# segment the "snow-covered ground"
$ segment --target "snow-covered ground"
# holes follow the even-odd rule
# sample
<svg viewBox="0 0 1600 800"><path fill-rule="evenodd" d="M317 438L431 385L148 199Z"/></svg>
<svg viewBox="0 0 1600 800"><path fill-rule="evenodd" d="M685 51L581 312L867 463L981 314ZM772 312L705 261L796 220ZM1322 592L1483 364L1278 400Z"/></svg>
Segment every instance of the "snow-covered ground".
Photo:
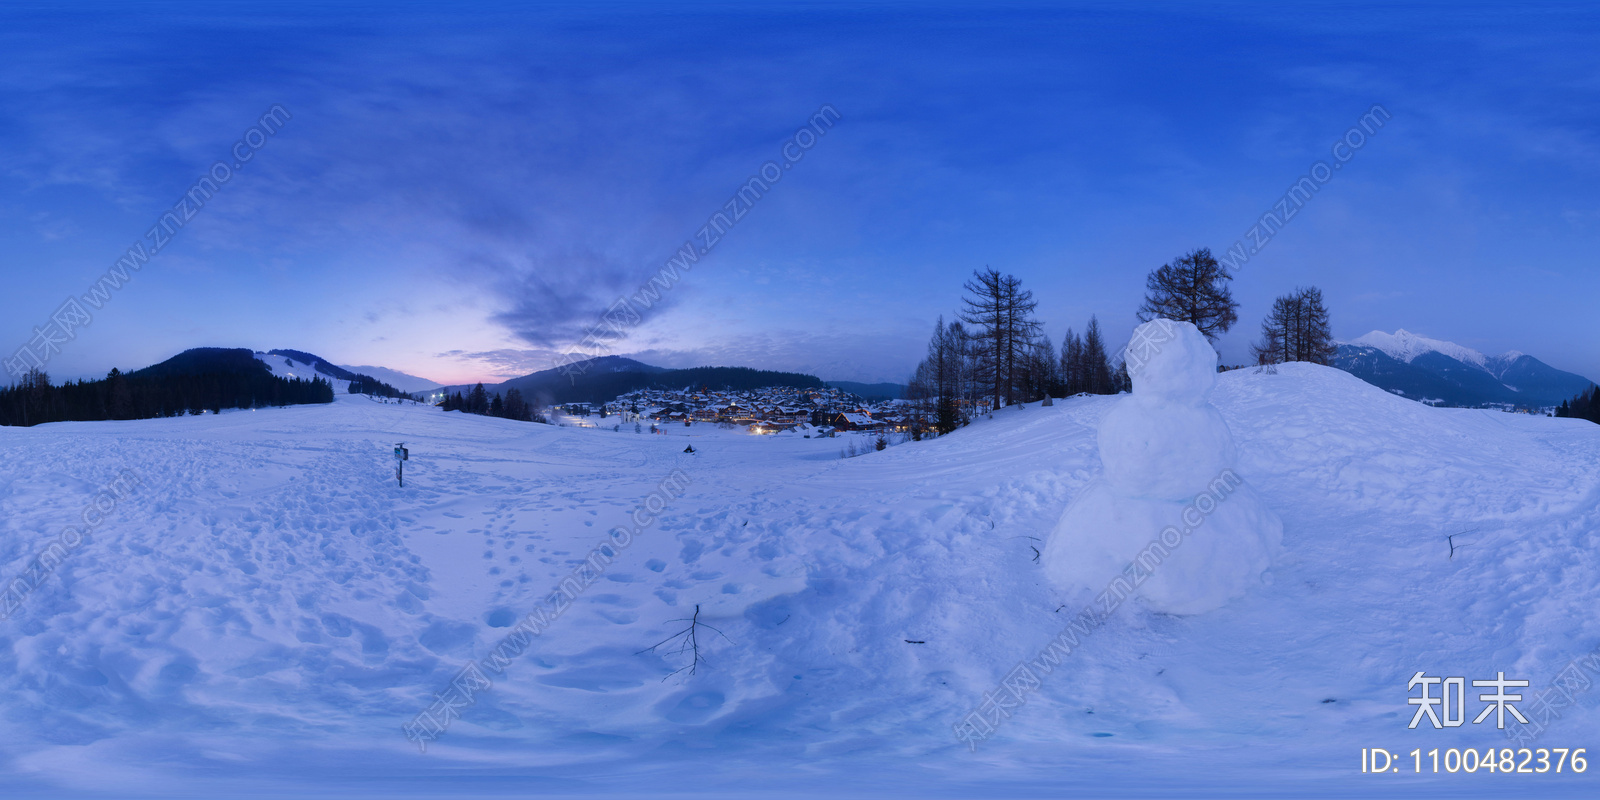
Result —
<svg viewBox="0 0 1600 800"><path fill-rule="evenodd" d="M335 378L317 371L313 365L279 355L273 355L259 351L254 353L254 357L268 366L274 376L287 379L315 380L319 378L330 382L336 394L348 393L349 381Z"/></svg>
<svg viewBox="0 0 1600 800"><path fill-rule="evenodd" d="M1328 368L1288 364L1276 374L1224 373L1213 398L1239 445L1238 469L1283 523L1283 548L1266 581L1214 613L1160 616L1129 602L1081 644L974 753L952 731L1019 662L1035 657L1075 612L1044 578L1034 555L1076 494L1100 473L1094 428L1117 398L1087 397L1000 412L950 436L840 460L844 440L745 435L699 425L664 435L527 424L339 394L334 404L173 419L0 428L0 580L10 582L101 497L102 521L0 625L0 783L7 796L513 796L860 797L1593 795L1591 775L1360 774L1361 748L1507 747L1491 724L1407 730L1411 674L1526 677L1538 689L1571 660L1600 646L1600 427L1577 420L1423 407ZM421 754L401 728L505 635L677 469L687 489ZM1539 746L1600 749L1600 686L1593 687L1542 736ZM689 676L681 654L641 651L681 629L696 607L725 637L700 631L706 662ZM395 486L392 446L409 447L405 487ZM109 503L102 489L129 472L139 481Z"/></svg>

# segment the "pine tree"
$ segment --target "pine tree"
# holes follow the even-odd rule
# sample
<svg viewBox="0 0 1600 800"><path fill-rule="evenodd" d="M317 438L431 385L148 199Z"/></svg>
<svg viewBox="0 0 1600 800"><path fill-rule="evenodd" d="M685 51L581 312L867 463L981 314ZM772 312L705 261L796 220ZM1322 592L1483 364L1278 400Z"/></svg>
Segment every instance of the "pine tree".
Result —
<svg viewBox="0 0 1600 800"><path fill-rule="evenodd" d="M511 419L522 421L530 421L530 411L520 391L514 387L507 391L504 408L504 416Z"/></svg>
<svg viewBox="0 0 1600 800"><path fill-rule="evenodd" d="M112 368L107 376L108 406L109 418L115 420L132 419L132 399L127 380L118 368Z"/></svg>
<svg viewBox="0 0 1600 800"><path fill-rule="evenodd" d="M1591 385L1589 388L1580 393L1569 401L1563 401L1556 409L1555 416L1583 419L1600 424L1600 386Z"/></svg>
<svg viewBox="0 0 1600 800"><path fill-rule="evenodd" d="M1084 336L1080 338L1072 329L1068 330L1063 342L1060 371L1064 394L1071 396L1081 393L1114 394L1121 389L1106 349L1097 317L1092 315Z"/></svg>

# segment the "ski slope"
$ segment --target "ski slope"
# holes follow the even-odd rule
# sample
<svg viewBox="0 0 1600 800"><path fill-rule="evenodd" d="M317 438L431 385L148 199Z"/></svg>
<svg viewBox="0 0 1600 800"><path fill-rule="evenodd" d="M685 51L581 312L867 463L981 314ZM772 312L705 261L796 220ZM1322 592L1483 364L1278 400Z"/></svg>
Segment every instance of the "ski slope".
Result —
<svg viewBox="0 0 1600 800"><path fill-rule="evenodd" d="M1094 429L1118 398L1084 397L1002 411L952 435L841 460L843 441L664 426L665 436L519 423L339 394L333 404L167 419L0 428L0 580L11 581L124 470L139 481L0 627L0 782L9 797L448 797L471 796L895 797L1220 796L1425 796L1593 796L1594 775L1360 775L1361 748L1507 747L1492 724L1407 731L1411 674L1530 678L1536 688L1600 641L1600 426L1573 420L1421 406L1330 368L1286 364L1277 374L1223 373L1213 398L1238 446L1238 469L1284 526L1283 547L1265 581L1214 613L1166 617L1130 602L1084 640L974 753L952 731L1019 662L1036 657L1078 608L1050 587L1033 556L1073 498L1100 473ZM423 754L400 728L542 600L678 469L687 487ZM1600 686L1592 688L1541 737L1540 746L1600 749ZM689 676L684 655L643 651L682 628L699 605L704 662ZM404 489L393 480L394 443L410 448Z"/></svg>
<svg viewBox="0 0 1600 800"><path fill-rule="evenodd" d="M276 378L308 380L320 379L330 382L336 394L344 394L348 392L350 382L317 371L313 365L282 356L257 351L253 354L256 359L266 365Z"/></svg>

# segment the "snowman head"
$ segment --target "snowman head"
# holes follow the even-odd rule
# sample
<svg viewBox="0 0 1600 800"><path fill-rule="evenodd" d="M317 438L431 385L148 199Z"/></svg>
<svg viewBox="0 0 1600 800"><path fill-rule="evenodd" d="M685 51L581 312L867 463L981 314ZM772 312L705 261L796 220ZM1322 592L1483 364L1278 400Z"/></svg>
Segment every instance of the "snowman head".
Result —
<svg viewBox="0 0 1600 800"><path fill-rule="evenodd" d="M1207 403L1216 382L1218 355L1204 335L1191 323L1158 318L1137 327L1125 352L1125 358L1135 397L1146 400L1197 405Z"/></svg>

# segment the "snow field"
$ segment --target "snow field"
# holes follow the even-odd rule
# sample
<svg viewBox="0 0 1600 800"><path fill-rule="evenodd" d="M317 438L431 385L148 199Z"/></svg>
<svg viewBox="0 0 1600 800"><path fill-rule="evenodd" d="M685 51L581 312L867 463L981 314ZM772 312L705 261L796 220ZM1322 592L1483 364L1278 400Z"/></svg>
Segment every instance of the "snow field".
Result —
<svg viewBox="0 0 1600 800"><path fill-rule="evenodd" d="M143 481L0 629L0 771L21 795L228 796L369 792L385 796L457 796L510 775L518 792L639 795L677 787L696 796L1008 796L1070 789L1091 794L1227 792L1244 781L1273 793L1373 794L1357 771L1360 747L1506 746L1493 727L1407 732L1406 681L1412 673L1523 676L1537 684L1600 641L1592 610L1600 596L1600 428L1580 421L1421 407L1330 369L1287 364L1276 374L1224 373L1212 397L1237 447L1237 469L1284 526L1283 549L1264 581L1215 612L1176 618L1128 604L1088 638L974 755L951 730L1021 660L1034 657L1078 608L1033 559L1064 510L1101 474L1095 432L1116 398L1080 398L1000 412L948 437L839 460L840 440L732 435L668 436L532 425L338 395L335 404L157 420L0 428L0 580L8 581L123 468ZM689 486L422 756L400 730L469 660L481 659L676 468L690 476ZM683 658L639 651L679 630L695 607L730 640L707 636L706 663L694 676L669 676ZM1580 698L1543 740L1576 748L1597 729L1600 690ZM1505 791L1483 778L1417 776L1407 789L1455 795ZM391 447L409 446L405 489L395 487ZM1541 775L1546 794L1576 793L1584 784Z"/></svg>

